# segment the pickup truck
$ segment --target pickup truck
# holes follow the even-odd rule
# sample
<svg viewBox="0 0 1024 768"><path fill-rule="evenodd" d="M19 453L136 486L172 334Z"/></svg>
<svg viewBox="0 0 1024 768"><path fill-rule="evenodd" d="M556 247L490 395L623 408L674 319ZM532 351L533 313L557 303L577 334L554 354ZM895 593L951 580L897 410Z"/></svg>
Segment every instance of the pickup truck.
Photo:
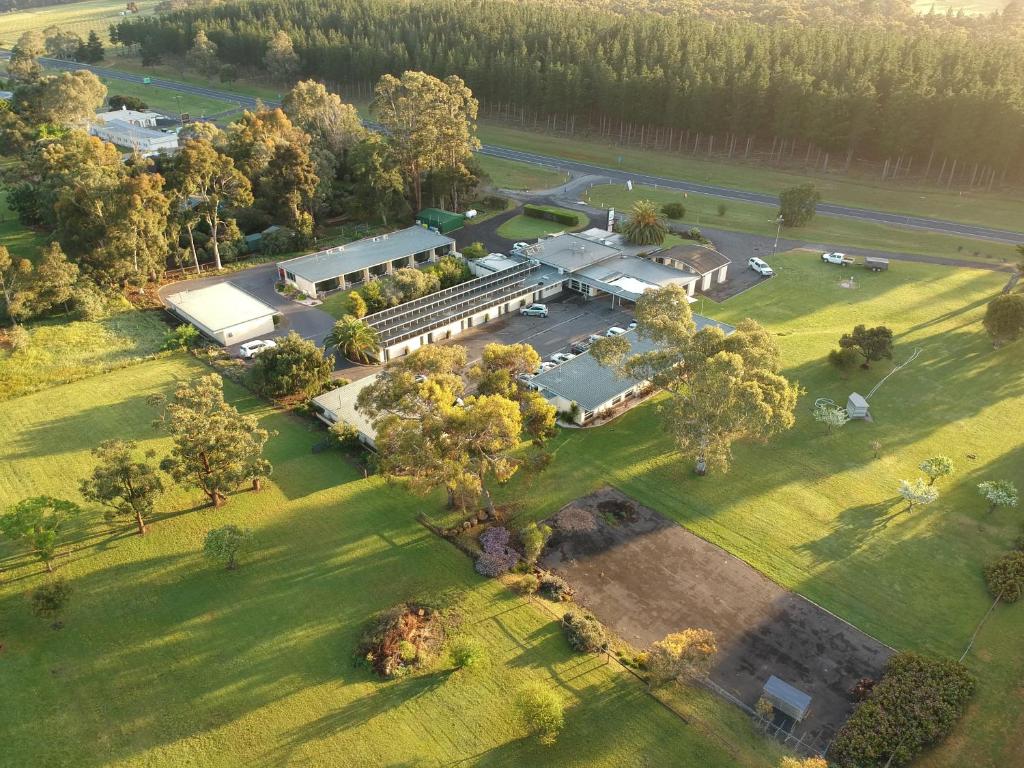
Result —
<svg viewBox="0 0 1024 768"><path fill-rule="evenodd" d="M841 252L828 252L820 254L822 261L828 263L838 265L854 265L854 259Z"/></svg>

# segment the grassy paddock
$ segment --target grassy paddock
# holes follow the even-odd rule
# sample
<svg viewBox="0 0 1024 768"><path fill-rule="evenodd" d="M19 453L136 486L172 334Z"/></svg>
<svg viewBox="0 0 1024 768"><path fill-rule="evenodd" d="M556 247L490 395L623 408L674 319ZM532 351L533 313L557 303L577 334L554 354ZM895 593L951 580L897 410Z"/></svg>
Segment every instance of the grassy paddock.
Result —
<svg viewBox="0 0 1024 768"><path fill-rule="evenodd" d="M0 15L0 44L7 46L13 45L24 32L43 29L54 24L67 31L73 32L85 39L91 31L96 31L105 46L110 47L108 33L109 26L124 19L119 13L125 9L125 3L118 0L85 0L85 1L33 8L7 13ZM141 15L153 15L159 0L137 0Z"/></svg>
<svg viewBox="0 0 1024 768"><path fill-rule="evenodd" d="M69 321L63 317L29 324L30 345L16 351L0 350L0 402L58 384L82 379L101 372L133 364L158 352L168 329L159 312L126 311L98 321Z"/></svg>
<svg viewBox="0 0 1024 768"><path fill-rule="evenodd" d="M267 448L275 474L263 493L239 492L220 511L201 506L196 493L172 491L162 499L147 537L131 535L128 524L110 527L93 511L76 532L73 551L57 569L75 589L64 629L57 633L29 613L24 594L44 581L38 566L0 544L0 612L4 626L4 696L0 699L5 761L13 765L225 765L252 764L362 765L437 764L619 766L644 764L768 768L777 762L743 719L718 718L715 705L703 713L714 732L684 724L650 699L637 681L600 657L572 654L554 617L473 573L469 560L413 520L425 503L360 475L335 452L311 452L324 433L310 423L272 410L230 384L229 397L275 432ZM153 431L147 397L207 371L180 355L17 399L0 412L0 505L38 492L77 498L77 481L91 469L89 449L107 437L135 437L147 448L165 451L169 442ZM478 670L453 672L442 659L437 672L381 684L352 655L367 617L403 599L448 594L461 613L463 631L486 644L491 661ZM567 728L550 749L523 738L512 716L510 692L535 679L551 684L568 703ZM230 522L255 528L258 550L235 574L214 568L198 554L205 531ZM707 703L698 697L686 706L701 710Z"/></svg>
<svg viewBox="0 0 1024 768"><path fill-rule="evenodd" d="M45 238L38 233L26 227L19 222L17 214L9 209L7 203L7 190L0 185L0 245L6 246L12 255L19 258L28 258L35 261L39 250L45 243Z"/></svg>
<svg viewBox="0 0 1024 768"><path fill-rule="evenodd" d="M972 192L963 194L939 188L890 183L856 177L789 172L763 166L718 160L707 160L685 154L626 148L587 138L553 136L484 121L479 128L480 139L485 143L610 167L776 195L784 189L806 181L813 181L827 202L1004 228L1014 228L1019 219L1024 193L1019 190L991 193Z"/></svg>
<svg viewBox="0 0 1024 768"><path fill-rule="evenodd" d="M566 182L570 178L567 173L551 169L541 168L527 164L478 154L475 159L488 176L495 187L515 191L524 191L550 189Z"/></svg>
<svg viewBox="0 0 1024 768"><path fill-rule="evenodd" d="M860 273L855 291L839 287L840 273L805 251L778 255L776 278L705 312L729 323L753 316L779 338L785 373L807 390L798 406L796 427L765 446L737 446L731 472L696 479L687 463L677 460L661 430L656 399L597 429L564 431L550 445L556 459L545 473L509 483L503 497L524 500L529 516L546 517L571 500L609 482L743 559L780 584L798 591L890 645L958 657L991 602L982 580L982 566L1009 548L1022 529L1018 509L987 514L975 486L984 479L1024 477L1024 432L1006 427L1019 422L1024 403L1024 359L1019 342L994 352L980 324L985 304L1004 283L1002 275L906 262L883 274ZM1003 766L1020 763L1021 714L1019 681L1024 678L1024 660L1011 649L1024 630L1024 611L1018 606L1000 606L966 660L981 681L979 694L956 738L928 758L928 766ZM859 323L891 325L896 334L896 359L842 377L824 359L841 334ZM829 397L842 405L851 391L866 392L918 346L924 351L912 365L891 377L871 400L874 422L853 422L831 436L811 417L814 398ZM952 457L957 474L937 484L942 496L932 505L905 515L897 493L898 480L919 477L918 462L937 453ZM880 458L873 458L871 442L882 443Z"/></svg>
<svg viewBox="0 0 1024 768"><path fill-rule="evenodd" d="M496 231L499 236L512 240L531 240L553 233L567 231L576 231L582 229L587 223L587 218L579 212L553 206L537 206L547 210L576 216L577 224L573 226L520 214L503 223Z"/></svg>
<svg viewBox="0 0 1024 768"><path fill-rule="evenodd" d="M782 236L848 247L860 247L897 252L1001 263L1015 263L1020 258L1014 246L990 241L912 230L818 214L809 225L794 229L783 229ZM645 199L652 200L660 205L669 202L681 202L686 208L686 218L671 223L738 231L772 237L776 236L775 210L765 206L692 194L685 197L680 192L637 185L631 192L617 183L593 186L585 198L594 205L628 211L635 201ZM724 216L717 215L720 203L727 209Z"/></svg>
<svg viewBox="0 0 1024 768"><path fill-rule="evenodd" d="M222 112L234 108L237 104L187 93L179 93L156 86L107 78L100 78L108 88L108 97L113 95L132 96L142 99L152 110L176 117L180 112L189 113L193 119ZM229 119L239 115L229 115Z"/></svg>

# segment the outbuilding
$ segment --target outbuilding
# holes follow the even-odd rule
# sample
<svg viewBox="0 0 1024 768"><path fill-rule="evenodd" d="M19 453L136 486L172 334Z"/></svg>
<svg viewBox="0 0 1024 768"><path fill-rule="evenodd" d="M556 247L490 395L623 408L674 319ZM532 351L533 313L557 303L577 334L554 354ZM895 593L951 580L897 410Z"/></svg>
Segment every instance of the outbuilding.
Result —
<svg viewBox="0 0 1024 768"><path fill-rule="evenodd" d="M253 338L273 333L275 329L274 317L276 310L230 282L222 282L201 288L170 294L165 299L168 310L177 317L193 325L207 337L225 346L237 344Z"/></svg>
<svg viewBox="0 0 1024 768"><path fill-rule="evenodd" d="M652 254L651 259L658 263L699 276L700 280L699 289L705 291L709 290L713 283L720 284L725 282L731 260L723 254L709 246L697 244L675 246Z"/></svg>
<svg viewBox="0 0 1024 768"><path fill-rule="evenodd" d="M464 224L465 217L460 214L435 208L427 208L420 211L416 218L416 222L422 226L429 228L441 234L447 234L453 231L460 229Z"/></svg>
<svg viewBox="0 0 1024 768"><path fill-rule="evenodd" d="M338 423L348 424L357 431L359 441L368 448L375 450L376 433L370 420L356 408L357 398L362 391L376 381L379 374L374 374L315 397L311 402L313 411L318 418L330 427Z"/></svg>

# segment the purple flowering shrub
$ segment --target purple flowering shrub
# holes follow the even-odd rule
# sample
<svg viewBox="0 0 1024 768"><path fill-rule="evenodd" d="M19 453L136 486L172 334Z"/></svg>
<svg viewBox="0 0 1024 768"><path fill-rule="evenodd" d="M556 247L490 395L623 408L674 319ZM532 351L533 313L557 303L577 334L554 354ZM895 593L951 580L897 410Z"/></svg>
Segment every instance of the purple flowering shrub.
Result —
<svg viewBox="0 0 1024 768"><path fill-rule="evenodd" d="M482 548L485 553L497 553L508 548L510 539L510 533L508 529L500 526L492 526L483 532L479 537L479 541Z"/></svg>
<svg viewBox="0 0 1024 768"><path fill-rule="evenodd" d="M517 564L520 558L518 552L509 546L511 535L507 528L497 526L493 526L484 531L478 538L484 553L476 560L475 569L484 576L496 577L509 571Z"/></svg>

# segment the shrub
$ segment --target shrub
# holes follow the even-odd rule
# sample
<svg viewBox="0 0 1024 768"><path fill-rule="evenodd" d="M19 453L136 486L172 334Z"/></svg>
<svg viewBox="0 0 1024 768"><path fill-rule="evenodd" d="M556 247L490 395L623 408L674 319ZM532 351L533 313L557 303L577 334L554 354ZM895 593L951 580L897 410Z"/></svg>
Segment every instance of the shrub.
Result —
<svg viewBox="0 0 1024 768"><path fill-rule="evenodd" d="M543 573L539 579L539 593L549 599L564 602L570 601L573 595L573 590L569 584L563 579L555 574L547 573Z"/></svg>
<svg viewBox="0 0 1024 768"><path fill-rule="evenodd" d="M83 281L73 290L72 301L76 313L82 320L95 321L109 317L113 312L111 299L99 288L89 281Z"/></svg>
<svg viewBox="0 0 1024 768"><path fill-rule="evenodd" d="M684 204L677 202L663 204L661 211L664 216L670 219L676 220L683 219L685 216L686 210Z"/></svg>
<svg viewBox="0 0 1024 768"><path fill-rule="evenodd" d="M272 397L281 397L298 394L313 396L321 392L333 373L334 359L332 355L325 355L323 349L312 341L304 339L292 330L286 337L277 340L277 346L264 350L256 356L249 376L254 388L258 393Z"/></svg>
<svg viewBox="0 0 1024 768"><path fill-rule="evenodd" d="M454 640L449 649L449 655L452 665L457 668L468 668L479 665L487 659L487 652L485 646L479 641L473 638L465 637L459 637Z"/></svg>
<svg viewBox="0 0 1024 768"><path fill-rule="evenodd" d="M719 203L717 206L717 213L719 217L724 217L727 212L727 207L725 203Z"/></svg>
<svg viewBox="0 0 1024 768"><path fill-rule="evenodd" d="M987 586L992 596L1008 603L1013 603L1020 599L1024 588L1024 552L1018 550L1006 554L986 567L984 573Z"/></svg>
<svg viewBox="0 0 1024 768"><path fill-rule="evenodd" d="M564 726L564 704L558 695L540 683L534 683L520 690L516 697L515 706L517 716L521 724L531 735L535 735L542 744L549 745L555 742L559 733Z"/></svg>
<svg viewBox="0 0 1024 768"><path fill-rule="evenodd" d="M830 750L830 758L839 766L879 765L890 759L893 766L903 765L909 762L925 748L941 740L951 731L974 691L975 683L965 667L958 662L911 653L903 653L892 657L887 664L884 676L874 687L870 697L858 707L839 732Z"/></svg>
<svg viewBox="0 0 1024 768"><path fill-rule="evenodd" d="M682 233L681 232L683 238L706 244L710 242L706 237L704 237L700 229L695 227L692 227Z"/></svg>
<svg viewBox="0 0 1024 768"><path fill-rule="evenodd" d="M514 567L519 562L519 554L514 550L507 547L499 551L485 552L476 559L475 570L482 575L494 578L506 573Z"/></svg>
<svg viewBox="0 0 1024 768"><path fill-rule="evenodd" d="M329 427L329 432L336 445L340 448L349 449L357 447L361 444L359 440L359 432L357 428L350 424L344 421L338 421Z"/></svg>
<svg viewBox="0 0 1024 768"><path fill-rule="evenodd" d="M525 560L531 565L535 564L540 556L552 532L549 526L532 522L519 531L519 537L522 544Z"/></svg>
<svg viewBox="0 0 1024 768"><path fill-rule="evenodd" d="M508 548L509 543L511 536L509 530L501 526L493 526L486 529L479 537L479 542L484 552L489 553L499 553Z"/></svg>
<svg viewBox="0 0 1024 768"><path fill-rule="evenodd" d="M471 260L482 258L488 255L488 252L485 246L480 242L474 242L462 248L461 252L464 257Z"/></svg>
<svg viewBox="0 0 1024 768"><path fill-rule="evenodd" d="M286 227L282 227L261 237L260 242L260 250L265 254L272 255L288 253L295 250L300 247L300 242L296 232Z"/></svg>
<svg viewBox="0 0 1024 768"><path fill-rule="evenodd" d="M380 676L388 678L400 676L428 665L445 642L445 624L439 610L425 605L414 605L402 603L375 616L370 622L357 648L357 655L366 660Z"/></svg>
<svg viewBox="0 0 1024 768"><path fill-rule="evenodd" d="M587 653L600 653L608 648L608 637L603 625L593 617L585 614L574 614L570 612L563 615L562 624L569 645L576 651Z"/></svg>
<svg viewBox="0 0 1024 768"><path fill-rule="evenodd" d="M697 628L689 628L680 632L667 635L663 640L653 643L649 652L646 664L649 675L649 684L654 687L685 676L693 676L706 673L718 650L715 634L710 630Z"/></svg>
<svg viewBox="0 0 1024 768"><path fill-rule="evenodd" d="M780 208L779 213L783 220L784 225L788 227L798 227L809 223L815 216L817 203L821 201L821 196L813 183L806 183L787 189L780 193Z"/></svg>
<svg viewBox="0 0 1024 768"><path fill-rule="evenodd" d="M523 575L514 583L513 588L519 593L525 595L531 595L537 592L540 587L540 580L534 573L528 573Z"/></svg>
<svg viewBox="0 0 1024 768"><path fill-rule="evenodd" d="M508 201L505 197L498 195L487 195L482 198L479 206L487 210L503 210L507 207Z"/></svg>
<svg viewBox="0 0 1024 768"><path fill-rule="evenodd" d="M999 295L988 304L983 322L983 326L992 340L993 345L997 347L1015 340L1024 334L1024 294L1016 293Z"/></svg>
<svg viewBox="0 0 1024 768"><path fill-rule="evenodd" d="M526 216L555 222L569 226L577 226L579 222L578 214L572 212L557 210L531 204L528 204L523 206L523 212Z"/></svg>
<svg viewBox="0 0 1024 768"><path fill-rule="evenodd" d="M166 351L183 351L194 348L201 342L201 335L197 328L191 325L185 324L180 324L174 330L168 331L165 337L162 349Z"/></svg>
<svg viewBox="0 0 1024 768"><path fill-rule="evenodd" d="M240 528L234 525L226 525L209 531L204 540L203 552L206 557L216 562L224 565L227 570L236 570L238 565L238 558L252 547L253 531L247 528Z"/></svg>
<svg viewBox="0 0 1024 768"><path fill-rule="evenodd" d="M349 292L350 312L348 313L359 319L365 317L368 311L367 303L361 294L354 290Z"/></svg>
<svg viewBox="0 0 1024 768"><path fill-rule="evenodd" d="M859 365L860 361L860 355L853 349L848 347L846 348L833 349L828 355L828 362L836 368L842 371L850 371Z"/></svg>

